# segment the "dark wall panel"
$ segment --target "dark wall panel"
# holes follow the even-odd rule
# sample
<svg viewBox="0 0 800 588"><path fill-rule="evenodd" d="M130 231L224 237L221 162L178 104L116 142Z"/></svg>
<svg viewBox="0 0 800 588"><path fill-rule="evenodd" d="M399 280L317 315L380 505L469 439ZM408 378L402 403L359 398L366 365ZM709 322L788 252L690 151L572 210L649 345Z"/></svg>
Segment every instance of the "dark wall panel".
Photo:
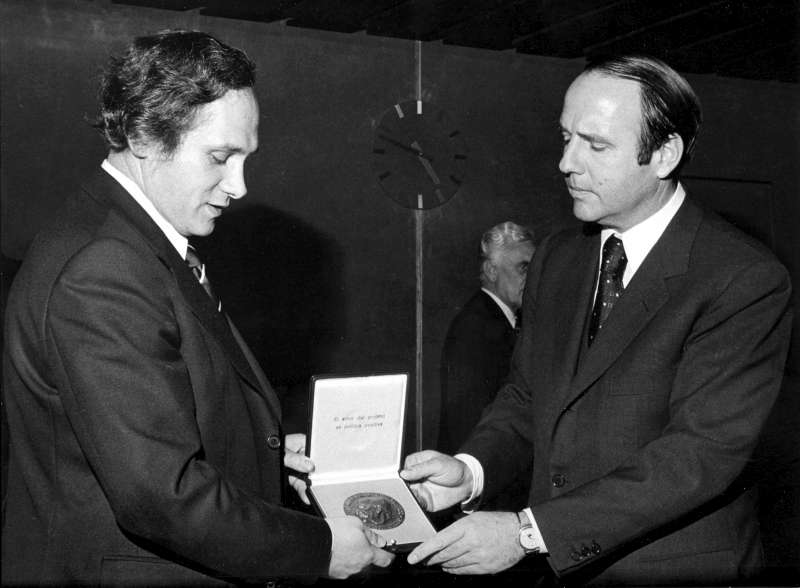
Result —
<svg viewBox="0 0 800 588"><path fill-rule="evenodd" d="M249 192L203 246L210 255L230 309L277 384L301 404L309 374L329 371L414 370L415 333L414 214L383 195L370 160L374 129L382 114L396 103L417 97L414 42L321 32L178 12L142 9L103 3L41 0L37 2L5 2L2 6L3 143L2 194L2 254L18 260L40 223L62 198L60 187L68 186L103 158L103 146L86 122L94 115L95 80L108 52L119 49L134 35L174 26L205 29L246 50L258 62L262 147L248 169ZM446 109L463 133L468 151L468 173L461 191L444 206L424 212L424 375L425 441L435 439L438 410L438 360L446 326L477 284L476 242L484 228L508 218L531 225L540 235L570 220L570 205L556 167L559 151L557 124L563 92L583 63L423 43L421 87L423 99ZM706 123L688 184L713 206L731 209L743 220L752 205L754 223L770 222L770 243L793 271L797 271L797 237L790 219L798 219L796 131L798 121L795 86L693 76L693 81L705 105Z"/></svg>
<svg viewBox="0 0 800 588"><path fill-rule="evenodd" d="M248 169L249 195L221 220L214 235L202 243L224 301L283 396L290 427L301 427L305 419L306 383L313 373L400 370L415 374L415 214L385 197L371 167L372 134L381 114L396 103L417 97L413 41L330 33L177 12L145 9L81 0L7 0L0 4L2 115L2 250L4 258L21 259L34 233L63 197L63 190L103 159L103 145L85 121L94 114L95 78L109 51L119 50L132 36L175 26L205 29L246 50L259 65L258 93L261 105L260 149ZM539 235L571 221L570 203L557 170L560 145L558 121L563 93L583 62L422 43L422 99L446 109L463 132L468 151L468 171L462 190L445 205L422 213L424 264L423 336L424 446L432 445L438 429L438 362L447 325L477 286L477 242L483 229L506 219L531 225ZM737 216L772 246L796 278L800 270L798 141L800 92L796 86L689 75L704 104L706 121L687 185L707 203ZM788 369L797 375L799 346L796 338ZM416 445L413 423L409 423L408 447Z"/></svg>

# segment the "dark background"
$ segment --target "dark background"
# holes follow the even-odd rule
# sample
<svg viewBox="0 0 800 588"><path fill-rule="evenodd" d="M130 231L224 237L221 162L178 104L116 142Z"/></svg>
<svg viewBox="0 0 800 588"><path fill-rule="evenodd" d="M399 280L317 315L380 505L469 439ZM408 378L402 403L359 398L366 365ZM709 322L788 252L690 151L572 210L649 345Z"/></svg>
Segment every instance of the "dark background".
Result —
<svg viewBox="0 0 800 588"><path fill-rule="evenodd" d="M63 198L64 190L99 164L105 154L102 142L86 122L95 114L95 82L108 54L122 49L133 36L171 27L203 29L246 51L258 65L257 91L261 107L260 148L247 170L249 194L221 219L213 236L202 243L217 291L282 397L289 430L305 429L308 377L320 373L407 371L415 382L415 212L401 207L383 193L371 165L373 132L382 114L396 103L416 98L415 42L407 39L316 30L240 19L87 0L0 1L1 126L0 171L3 295L36 230ZM422 99L445 109L461 130L468 148L467 176L457 195L445 205L422 213L424 254L423 297L422 392L410 388L406 448L433 447L438 429L438 369L441 347L449 322L478 285L477 242L483 230L506 219L533 226L538 238L571 220L571 205L557 169L561 143L557 125L564 91L584 65L584 58L559 58L457 46L430 41L422 43ZM770 245L800 285L799 111L800 92L796 83L686 73L703 103L705 118L696 157L685 172L688 191ZM800 567L800 521L798 336L795 328L784 393L755 462L755 473L764 494L764 522L769 559L777 578L787 578ZM413 410L419 394L423 409L422 436L419 440Z"/></svg>

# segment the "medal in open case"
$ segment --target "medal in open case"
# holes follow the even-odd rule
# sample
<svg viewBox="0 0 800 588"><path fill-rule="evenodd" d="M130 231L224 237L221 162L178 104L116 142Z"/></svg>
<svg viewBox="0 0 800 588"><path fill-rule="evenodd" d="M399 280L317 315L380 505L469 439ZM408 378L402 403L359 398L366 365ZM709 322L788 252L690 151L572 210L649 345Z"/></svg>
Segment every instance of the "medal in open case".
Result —
<svg viewBox="0 0 800 588"><path fill-rule="evenodd" d="M402 446L408 375L403 373L359 376L314 376L311 381L311 414L309 456L315 463L315 470L308 476L310 484L309 493L323 516L332 518L350 515L360 518L364 525L385 538L393 550L406 550L434 535L435 530L403 479L399 475Z"/></svg>

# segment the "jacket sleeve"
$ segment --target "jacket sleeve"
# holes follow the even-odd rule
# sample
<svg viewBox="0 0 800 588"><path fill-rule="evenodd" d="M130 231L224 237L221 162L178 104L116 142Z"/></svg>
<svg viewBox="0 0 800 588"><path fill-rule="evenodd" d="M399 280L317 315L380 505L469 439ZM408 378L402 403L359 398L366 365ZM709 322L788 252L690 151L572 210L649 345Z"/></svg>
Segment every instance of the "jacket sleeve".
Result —
<svg viewBox="0 0 800 588"><path fill-rule="evenodd" d="M220 576L247 579L295 575L299 572L318 575L327 573L331 536L324 520L280 507L236 486L206 459L196 419L192 382L184 360L181 333L173 308L175 284L172 274L151 255L146 255L119 241L107 239L94 242L78 253L65 268L51 293L45 321L46 337L56 384L68 419L94 476L99 482L118 523L125 532L183 560Z"/></svg>

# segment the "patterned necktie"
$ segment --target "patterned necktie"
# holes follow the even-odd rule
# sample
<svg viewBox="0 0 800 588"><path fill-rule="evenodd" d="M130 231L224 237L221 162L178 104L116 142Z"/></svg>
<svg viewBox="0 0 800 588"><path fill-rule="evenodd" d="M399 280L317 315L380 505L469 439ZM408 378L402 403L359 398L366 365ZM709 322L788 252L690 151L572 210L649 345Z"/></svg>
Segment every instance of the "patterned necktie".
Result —
<svg viewBox="0 0 800 588"><path fill-rule="evenodd" d="M603 248L599 282L595 301L590 321L588 337L588 343L590 346L610 313L612 308L624 289L622 278L627 263L627 259L622 241L613 235L606 240Z"/></svg>
<svg viewBox="0 0 800 588"><path fill-rule="evenodd" d="M194 247L189 244L186 255L186 262L199 282L216 306L219 312L222 308L221 301L214 292L205 270L205 265L200 259Z"/></svg>

